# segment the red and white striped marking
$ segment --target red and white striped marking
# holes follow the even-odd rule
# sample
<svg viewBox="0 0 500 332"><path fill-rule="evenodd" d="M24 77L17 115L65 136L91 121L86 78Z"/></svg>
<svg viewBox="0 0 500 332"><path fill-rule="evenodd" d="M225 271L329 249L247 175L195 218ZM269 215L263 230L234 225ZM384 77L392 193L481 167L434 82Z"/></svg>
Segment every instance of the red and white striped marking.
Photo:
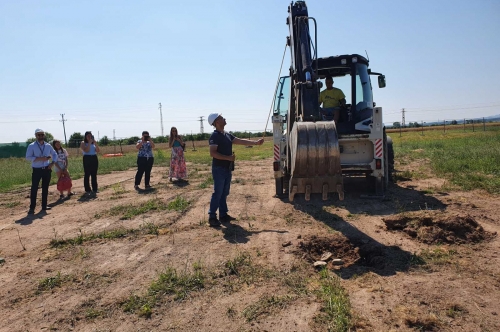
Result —
<svg viewBox="0 0 500 332"><path fill-rule="evenodd" d="M274 161L279 161L280 159L280 150L279 145L276 145L275 143L274 148Z"/></svg>
<svg viewBox="0 0 500 332"><path fill-rule="evenodd" d="M376 139L375 142L375 156L378 158L382 158L383 150L383 140L381 139Z"/></svg>

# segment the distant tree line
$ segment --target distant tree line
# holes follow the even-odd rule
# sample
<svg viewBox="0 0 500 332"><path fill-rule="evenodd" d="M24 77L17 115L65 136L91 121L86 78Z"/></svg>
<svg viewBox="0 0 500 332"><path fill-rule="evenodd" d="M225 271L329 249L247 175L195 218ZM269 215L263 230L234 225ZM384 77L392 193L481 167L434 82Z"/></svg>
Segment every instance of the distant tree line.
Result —
<svg viewBox="0 0 500 332"><path fill-rule="evenodd" d="M125 138L116 139L114 140L105 135L98 140L99 145L104 146L129 145L136 144L140 137L136 136ZM67 147L74 148L78 148L84 139L83 133L75 132L69 136ZM191 134L181 135L185 141L201 141L208 140L211 134L211 133L196 134ZM230 132L237 137L244 138L262 137L264 132L242 132L238 131L236 132ZM153 137L154 142L159 143L167 143L169 140L169 135L161 136ZM54 138L52 134L45 132L45 142L52 142ZM27 144L35 141L35 137L26 139ZM266 132L266 136L272 136L272 132Z"/></svg>

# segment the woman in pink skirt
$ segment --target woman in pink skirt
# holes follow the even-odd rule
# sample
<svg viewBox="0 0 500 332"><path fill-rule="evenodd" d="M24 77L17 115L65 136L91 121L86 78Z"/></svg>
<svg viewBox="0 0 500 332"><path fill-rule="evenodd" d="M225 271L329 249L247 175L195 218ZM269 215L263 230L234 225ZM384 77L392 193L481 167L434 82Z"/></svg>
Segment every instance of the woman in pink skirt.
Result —
<svg viewBox="0 0 500 332"><path fill-rule="evenodd" d="M169 177L171 182L173 177L174 178L181 180L187 177L187 172L186 165L184 157L184 152L185 144L182 139L181 135L178 135L177 128L172 127L170 133L169 142L169 146L172 150L171 155L170 170Z"/></svg>

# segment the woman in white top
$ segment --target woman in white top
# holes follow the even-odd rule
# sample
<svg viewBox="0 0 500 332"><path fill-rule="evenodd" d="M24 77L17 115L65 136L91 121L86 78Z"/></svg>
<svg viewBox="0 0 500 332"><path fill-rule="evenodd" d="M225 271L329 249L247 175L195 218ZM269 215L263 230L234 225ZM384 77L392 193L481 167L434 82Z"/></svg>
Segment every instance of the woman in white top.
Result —
<svg viewBox="0 0 500 332"><path fill-rule="evenodd" d="M84 141L81 142L80 147L82 151L83 155L84 181L84 185L85 191L87 195L97 194L98 190L97 176L98 168L98 161L97 154L100 150L97 141L95 141L94 137L90 131L86 131L84 137ZM89 181L89 180L91 178L91 187Z"/></svg>

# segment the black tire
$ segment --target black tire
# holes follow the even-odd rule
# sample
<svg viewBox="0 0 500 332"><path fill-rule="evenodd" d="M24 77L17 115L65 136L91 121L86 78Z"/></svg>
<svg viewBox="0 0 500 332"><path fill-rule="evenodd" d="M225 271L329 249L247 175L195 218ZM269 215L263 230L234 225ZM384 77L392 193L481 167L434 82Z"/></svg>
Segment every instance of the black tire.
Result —
<svg viewBox="0 0 500 332"><path fill-rule="evenodd" d="M388 159L389 171L388 175L389 181L394 182L394 171L395 173L394 160L395 160L394 155L393 141L392 141L391 137L387 136L387 147Z"/></svg>
<svg viewBox="0 0 500 332"><path fill-rule="evenodd" d="M281 178L275 178L276 196L278 197L282 197L283 195L283 177L279 177Z"/></svg>

